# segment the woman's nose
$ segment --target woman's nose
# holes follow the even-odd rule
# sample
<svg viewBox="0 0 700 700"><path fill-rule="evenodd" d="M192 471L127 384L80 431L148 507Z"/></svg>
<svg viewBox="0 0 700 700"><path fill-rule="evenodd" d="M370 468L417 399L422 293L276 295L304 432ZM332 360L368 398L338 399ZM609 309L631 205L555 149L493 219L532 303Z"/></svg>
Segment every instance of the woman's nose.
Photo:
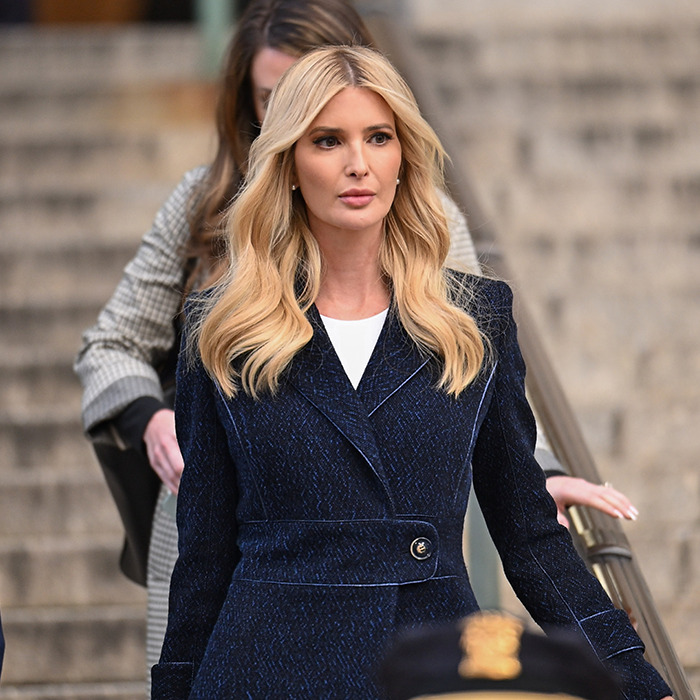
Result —
<svg viewBox="0 0 700 700"><path fill-rule="evenodd" d="M365 177L368 173L368 167L366 155L362 146L358 145L350 148L348 152L348 160L346 166L346 174L350 176L359 177Z"/></svg>

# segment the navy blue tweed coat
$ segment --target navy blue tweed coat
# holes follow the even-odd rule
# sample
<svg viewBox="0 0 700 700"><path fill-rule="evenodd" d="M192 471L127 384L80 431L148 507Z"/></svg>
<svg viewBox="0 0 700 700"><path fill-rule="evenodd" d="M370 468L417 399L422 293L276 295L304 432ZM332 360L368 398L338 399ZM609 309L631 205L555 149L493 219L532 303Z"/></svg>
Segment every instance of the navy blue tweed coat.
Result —
<svg viewBox="0 0 700 700"><path fill-rule="evenodd" d="M642 657L642 645L623 612L617 611L576 554L567 531L556 522L556 510L533 454L536 427L524 395L524 370L511 313L512 295L506 284L470 277L477 297L471 312L492 341L495 359L457 400L436 389L437 363L419 352L390 311L358 390L352 388L314 307L309 313L314 337L295 358L276 396L256 401L242 393L227 401L200 365L179 368L176 416L178 435L186 464L178 498L180 556L172 579L169 623L160 663L153 668L153 698L331 700L381 698L374 671L396 628L432 621L456 619L477 609L462 555L462 529L471 480L512 585L536 621L543 626L575 627L625 682L625 698L657 700L668 693L666 685Z"/></svg>

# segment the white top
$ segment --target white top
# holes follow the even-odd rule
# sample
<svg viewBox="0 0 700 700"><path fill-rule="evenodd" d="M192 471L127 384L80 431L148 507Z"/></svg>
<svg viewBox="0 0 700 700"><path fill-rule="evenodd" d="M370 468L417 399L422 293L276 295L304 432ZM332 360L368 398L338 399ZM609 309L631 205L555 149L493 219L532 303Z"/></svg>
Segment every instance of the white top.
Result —
<svg viewBox="0 0 700 700"><path fill-rule="evenodd" d="M378 314L365 319L351 320L340 320L320 315L333 346L352 385L356 389L367 365L382 329L388 310L388 308Z"/></svg>

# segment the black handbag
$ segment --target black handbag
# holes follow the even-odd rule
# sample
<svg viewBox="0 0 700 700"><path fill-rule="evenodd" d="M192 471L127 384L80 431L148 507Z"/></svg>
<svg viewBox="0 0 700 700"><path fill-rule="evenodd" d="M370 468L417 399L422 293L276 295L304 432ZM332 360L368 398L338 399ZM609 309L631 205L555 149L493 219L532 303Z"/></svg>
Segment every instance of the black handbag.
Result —
<svg viewBox="0 0 700 700"><path fill-rule="evenodd" d="M116 505L125 533L124 542L119 561L120 569L129 579L142 586L146 586L148 556L153 519L161 482L144 455L135 449L125 447L121 441L114 426L109 423L90 435L92 445L102 470L112 497Z"/></svg>

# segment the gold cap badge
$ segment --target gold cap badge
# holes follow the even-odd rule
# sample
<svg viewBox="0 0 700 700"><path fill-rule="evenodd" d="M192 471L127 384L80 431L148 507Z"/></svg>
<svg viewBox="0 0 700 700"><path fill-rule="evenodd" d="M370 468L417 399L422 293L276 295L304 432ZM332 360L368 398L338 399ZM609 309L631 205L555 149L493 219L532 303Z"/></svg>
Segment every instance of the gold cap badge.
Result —
<svg viewBox="0 0 700 700"><path fill-rule="evenodd" d="M515 678L520 675L522 667L518 657L520 649L520 642L524 627L521 621L503 614L494 612L480 612L472 615L465 619L462 626L460 645L464 655L458 669L460 675L465 678L484 678L496 680L505 680Z"/></svg>

